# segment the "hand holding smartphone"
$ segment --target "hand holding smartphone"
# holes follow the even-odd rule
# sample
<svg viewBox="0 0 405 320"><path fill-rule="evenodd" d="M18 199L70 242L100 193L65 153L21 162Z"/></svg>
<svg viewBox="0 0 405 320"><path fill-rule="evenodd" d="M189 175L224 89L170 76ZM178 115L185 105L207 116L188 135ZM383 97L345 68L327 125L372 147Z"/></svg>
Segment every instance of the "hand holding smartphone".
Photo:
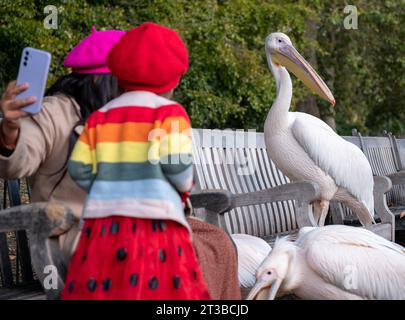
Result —
<svg viewBox="0 0 405 320"><path fill-rule="evenodd" d="M17 80L17 85L25 83L29 83L29 88L16 96L16 99L26 98L31 96L35 96L36 100L34 103L23 108L21 110L32 114L36 114L41 110L43 98L45 91L48 75L51 59L51 54L45 51L27 47L22 50L22 53Z"/></svg>

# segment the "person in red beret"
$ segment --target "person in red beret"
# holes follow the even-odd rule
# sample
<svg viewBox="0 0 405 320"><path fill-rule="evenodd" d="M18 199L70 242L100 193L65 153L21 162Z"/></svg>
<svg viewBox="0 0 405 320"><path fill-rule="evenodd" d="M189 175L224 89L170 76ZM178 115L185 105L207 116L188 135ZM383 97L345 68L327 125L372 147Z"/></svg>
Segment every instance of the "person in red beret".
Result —
<svg viewBox="0 0 405 320"><path fill-rule="evenodd" d="M73 180L88 193L83 212L84 225L77 249L72 257L61 299L210 299L190 237L191 229L185 217L182 203L193 184L192 148L190 119L182 106L171 99L173 92L188 69L188 55L186 46L175 31L154 23L145 23L125 33L109 53L107 59L108 67L126 92L91 114L85 124L84 130L74 148L68 165L69 173Z"/></svg>

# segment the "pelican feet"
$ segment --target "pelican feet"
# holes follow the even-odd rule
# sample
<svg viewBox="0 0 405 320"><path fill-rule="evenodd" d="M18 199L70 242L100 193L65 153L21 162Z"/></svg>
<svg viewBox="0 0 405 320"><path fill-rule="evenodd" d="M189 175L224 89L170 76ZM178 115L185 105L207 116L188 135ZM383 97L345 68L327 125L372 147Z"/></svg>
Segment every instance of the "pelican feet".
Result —
<svg viewBox="0 0 405 320"><path fill-rule="evenodd" d="M313 211L314 219L317 225L320 227L324 226L325 222L329 209L329 201L327 200L318 200L320 201L315 201L313 204Z"/></svg>

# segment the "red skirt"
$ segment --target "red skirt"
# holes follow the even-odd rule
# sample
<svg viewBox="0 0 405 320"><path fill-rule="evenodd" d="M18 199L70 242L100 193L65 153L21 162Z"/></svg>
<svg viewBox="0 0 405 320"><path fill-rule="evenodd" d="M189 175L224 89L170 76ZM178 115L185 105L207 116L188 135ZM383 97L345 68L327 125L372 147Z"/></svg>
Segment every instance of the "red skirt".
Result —
<svg viewBox="0 0 405 320"><path fill-rule="evenodd" d="M71 260L61 299L111 299L150 300L199 299L203 300L210 299L209 294L198 263L188 230L177 222L166 220L154 220L115 216L111 217L85 220L78 246Z"/></svg>

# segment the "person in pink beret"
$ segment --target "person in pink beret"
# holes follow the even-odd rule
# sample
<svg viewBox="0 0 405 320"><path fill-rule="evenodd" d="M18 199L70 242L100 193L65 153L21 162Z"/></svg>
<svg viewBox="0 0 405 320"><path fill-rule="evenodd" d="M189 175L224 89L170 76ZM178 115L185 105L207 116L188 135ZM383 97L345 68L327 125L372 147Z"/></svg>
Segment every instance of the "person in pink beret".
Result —
<svg viewBox="0 0 405 320"><path fill-rule="evenodd" d="M67 173L67 161L70 155L73 144L82 130L82 125L91 113L122 93L121 89L116 79L111 73L106 61L107 55L110 50L126 32L118 30L97 31L94 27L92 33L75 46L67 56L64 63L66 67L71 68L72 72L58 79L46 93L41 111L35 115L29 115L20 109L33 102L33 98L23 99L15 99L17 94L27 89L27 85L16 85L15 80L9 84L0 101L0 110L4 116L0 123L0 179L15 179L28 177L32 190L32 202L49 201L60 201L70 207L77 218L81 217L82 207L87 193L77 186ZM70 231L60 237L61 248L67 262L75 245L79 232L79 227L77 223Z"/></svg>
<svg viewBox="0 0 405 320"><path fill-rule="evenodd" d="M126 32L118 30L97 31L93 28L92 33L73 48L66 58L64 65L73 72L58 79L47 92L41 112L31 117L20 109L32 103L33 99L16 99L17 94L27 89L26 85L17 86L14 81L9 84L0 101L0 109L5 117L0 122L0 179L15 179L29 176L33 202L48 201L59 201L70 207L79 222L87 192L76 184L67 172L67 162L77 139L82 132L83 125L91 113L122 94L123 90L107 64L107 56L110 50ZM193 245L196 250L210 296L214 299L241 299L237 274L237 259L234 246L225 232L207 223L187 216L187 221L193 232ZM59 237L65 261L69 261L72 251L76 248L81 229L77 223L67 233ZM143 69L142 60L132 61L134 68L138 63L141 71L147 76L147 69ZM179 73L168 86L177 86L181 75ZM121 58L115 60L113 68L120 69L119 59L126 59L124 54ZM166 75L166 66L162 65L165 61L161 60L160 69ZM120 82L124 87L127 80L125 74ZM155 81L153 87L164 87L161 83ZM159 58L159 52L154 52L155 58ZM182 194L185 201L186 194ZM127 86L132 86L131 81Z"/></svg>

